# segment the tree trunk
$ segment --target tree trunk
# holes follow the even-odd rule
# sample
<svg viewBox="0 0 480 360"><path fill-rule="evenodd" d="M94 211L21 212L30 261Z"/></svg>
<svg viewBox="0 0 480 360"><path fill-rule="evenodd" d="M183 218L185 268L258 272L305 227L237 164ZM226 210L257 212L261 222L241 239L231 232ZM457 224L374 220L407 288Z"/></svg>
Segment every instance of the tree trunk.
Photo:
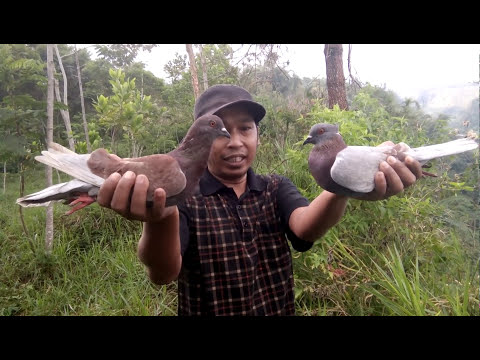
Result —
<svg viewBox="0 0 480 360"><path fill-rule="evenodd" d="M206 91L208 88L208 82L207 71L203 49L202 44L199 44L200 56L202 69L203 87L203 91Z"/></svg>
<svg viewBox="0 0 480 360"><path fill-rule="evenodd" d="M53 120L54 86L54 72L53 51L54 45L50 44L47 44L47 74L48 78L47 97L47 131L46 135L47 147L53 142ZM53 245L53 203L47 206L46 215L46 230L45 247L47 253L51 253ZM47 187L52 185L52 168L48 165L46 168Z"/></svg>
<svg viewBox="0 0 480 360"><path fill-rule="evenodd" d="M23 207L18 205L20 218L24 232L25 236L28 240L29 241L29 245L32 251L32 253L35 253L35 248L31 238L30 238L27 227L24 220L23 213ZM24 197L24 174L23 161L21 161L19 165L20 183L20 197Z"/></svg>
<svg viewBox="0 0 480 360"><path fill-rule="evenodd" d="M194 53L193 54L192 44L186 44L186 48L189 58L191 75L192 79L192 84L194 93L195 101L196 101L200 94L199 89L198 77Z"/></svg>
<svg viewBox="0 0 480 360"><path fill-rule="evenodd" d="M141 98L143 101L144 97L144 81L143 70L142 68L141 77Z"/></svg>
<svg viewBox="0 0 480 360"><path fill-rule="evenodd" d="M81 70L80 68L76 44L75 45L75 59L76 63L79 86L80 98L81 104L82 116L83 126L85 134L87 149L87 153L91 153L92 149L91 148L89 137L88 127L86 119L84 100L82 82Z"/></svg>
<svg viewBox="0 0 480 360"><path fill-rule="evenodd" d="M3 194L5 194L6 190L6 161L4 161L4 172L3 187Z"/></svg>
<svg viewBox="0 0 480 360"><path fill-rule="evenodd" d="M68 109L66 110L60 110L62 117L63 117L67 133L67 136L69 144L70 150L75 151L75 147L73 137L73 131L72 133L70 118ZM63 77L63 104L68 107L67 92L67 77L63 65L58 49L57 45L55 43L54 47L59 64ZM55 88L58 102L61 102L60 97L58 85L58 80L55 79Z"/></svg>
<svg viewBox="0 0 480 360"><path fill-rule="evenodd" d="M342 44L325 44L324 50L326 65L327 84L329 108L333 108L335 104L338 104L339 108L343 110L348 110L348 105L346 95L345 80L343 70L343 61L342 57L343 49Z"/></svg>

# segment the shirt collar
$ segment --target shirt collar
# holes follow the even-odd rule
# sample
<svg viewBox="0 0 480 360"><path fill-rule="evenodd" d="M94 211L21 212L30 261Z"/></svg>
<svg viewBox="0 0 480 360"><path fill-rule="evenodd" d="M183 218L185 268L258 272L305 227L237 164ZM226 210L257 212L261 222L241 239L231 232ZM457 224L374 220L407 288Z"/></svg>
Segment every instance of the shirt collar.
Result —
<svg viewBox="0 0 480 360"><path fill-rule="evenodd" d="M200 188L200 192L205 196L211 195L227 187L217 179L213 176L207 168L201 178L199 184ZM258 191L263 191L266 187L266 181L262 177L258 175L250 168L247 171L247 186L249 190Z"/></svg>

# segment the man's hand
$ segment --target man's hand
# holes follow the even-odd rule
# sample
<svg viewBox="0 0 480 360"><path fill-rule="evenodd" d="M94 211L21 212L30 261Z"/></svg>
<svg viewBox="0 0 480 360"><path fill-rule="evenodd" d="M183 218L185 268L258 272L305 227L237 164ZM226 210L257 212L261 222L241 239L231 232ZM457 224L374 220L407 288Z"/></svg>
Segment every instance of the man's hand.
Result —
<svg viewBox="0 0 480 360"><path fill-rule="evenodd" d="M132 171L128 171L122 176L118 173L114 173L109 176L102 185L97 196L97 201L100 205L111 209L128 219L133 220L138 220L144 222L154 223L159 222L175 212L176 208L175 206L165 208L166 194L162 188L157 188L154 193L153 202L153 206L147 208L146 203L149 182L147 177L141 174L137 176Z"/></svg>
<svg viewBox="0 0 480 360"><path fill-rule="evenodd" d="M386 162L382 162L380 165L380 170L375 176L375 189L371 192L356 199L373 201L378 200L382 200L402 192L407 187L415 183L418 178L422 177L422 169L419 162L408 156L402 161L398 160L391 156L389 156ZM392 141L387 141L378 146L389 145L395 145Z"/></svg>

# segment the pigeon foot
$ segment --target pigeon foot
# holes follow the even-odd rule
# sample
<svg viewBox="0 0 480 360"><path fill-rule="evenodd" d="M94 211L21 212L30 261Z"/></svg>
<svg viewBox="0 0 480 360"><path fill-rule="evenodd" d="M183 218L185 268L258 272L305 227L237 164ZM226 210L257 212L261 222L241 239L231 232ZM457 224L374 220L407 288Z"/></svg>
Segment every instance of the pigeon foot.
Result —
<svg viewBox="0 0 480 360"><path fill-rule="evenodd" d="M95 199L90 196L86 193L82 193L78 198L72 201L69 205L69 206L73 206L76 204L78 205L74 207L70 210L68 211L63 215L70 215L75 212L95 202Z"/></svg>

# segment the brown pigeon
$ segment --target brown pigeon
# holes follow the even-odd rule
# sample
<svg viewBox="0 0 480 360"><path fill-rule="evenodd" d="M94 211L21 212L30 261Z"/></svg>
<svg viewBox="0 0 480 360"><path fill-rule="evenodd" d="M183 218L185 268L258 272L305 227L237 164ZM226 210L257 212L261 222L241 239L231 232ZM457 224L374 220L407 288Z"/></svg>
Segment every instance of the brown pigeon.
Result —
<svg viewBox="0 0 480 360"><path fill-rule="evenodd" d="M46 206L52 201L64 201L71 206L79 204L66 213L70 214L96 201L98 190L106 178L114 172L118 172L122 175L129 170L137 175L142 174L146 175L149 180L149 188L147 194L147 206L152 204L153 193L155 189L160 187L164 189L167 197L166 206L175 205L190 195L198 184L199 179L206 168L211 146L216 138L221 136L230 137L220 117L213 115L204 115L194 122L177 148L166 154L157 154L134 158L126 158L122 159L111 155L104 149L98 149L89 154L77 154L56 143L52 144L48 151L42 151L42 155L35 157L36 160L59 170L74 177L72 181L54 185L38 192L17 199L16 203L24 207L39 206Z"/></svg>
<svg viewBox="0 0 480 360"><path fill-rule="evenodd" d="M330 192L353 197L358 197L370 192L374 189L374 178L381 162L391 155L403 162L406 156L410 156L418 161L423 165L428 161L437 158L461 153L479 148L477 142L471 138L464 138L439 144L415 148L411 148L403 142L392 146L380 146L376 147L364 146L347 146L339 132L338 125L320 123L313 126L303 144L311 143L315 144L309 155L308 162L310 171L319 186ZM426 175L435 175L423 172Z"/></svg>

